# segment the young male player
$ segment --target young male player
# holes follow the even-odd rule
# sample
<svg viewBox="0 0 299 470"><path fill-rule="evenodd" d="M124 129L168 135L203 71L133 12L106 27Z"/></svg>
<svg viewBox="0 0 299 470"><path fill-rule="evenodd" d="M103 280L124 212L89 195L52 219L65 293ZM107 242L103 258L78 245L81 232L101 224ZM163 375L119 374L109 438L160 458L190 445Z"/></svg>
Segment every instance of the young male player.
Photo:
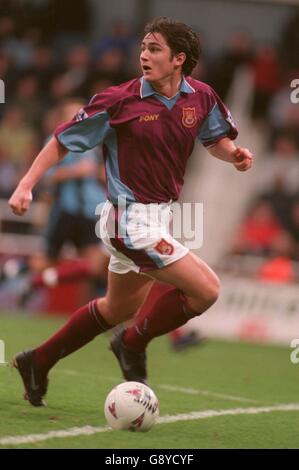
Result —
<svg viewBox="0 0 299 470"><path fill-rule="evenodd" d="M136 315L133 325L122 334L113 339L111 346L119 361L126 379L146 381L145 348L151 339L179 327L193 317L202 314L216 301L219 293L219 280L210 267L170 235L165 222L170 214L170 202L177 200L183 183L186 164L193 149L195 140L199 139L212 155L231 164L239 171L247 171L252 165L252 154L248 149L236 147L232 141L238 134L229 112L213 90L207 85L189 77L199 58L199 43L197 35L185 24L166 18L158 18L146 26L141 48L140 61L143 76L98 94L69 122L58 127L54 137L40 153L12 196L9 203L14 213L21 215L28 210L32 197L32 189L46 171L63 157L67 151L82 152L103 142L107 179L108 198L101 217L101 236L111 254L107 296L94 300L74 313L65 326L47 341L33 350L18 354L13 361L23 380L28 400L35 406L43 405L43 397L47 390L48 372L58 360L80 348L99 334ZM155 280L165 283L151 299L151 295L144 301Z"/></svg>

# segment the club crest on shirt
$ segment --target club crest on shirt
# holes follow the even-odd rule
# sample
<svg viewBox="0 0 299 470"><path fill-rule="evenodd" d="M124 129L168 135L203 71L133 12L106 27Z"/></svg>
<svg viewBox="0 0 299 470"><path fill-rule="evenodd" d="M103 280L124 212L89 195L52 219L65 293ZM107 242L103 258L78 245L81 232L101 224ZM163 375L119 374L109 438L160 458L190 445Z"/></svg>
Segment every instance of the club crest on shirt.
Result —
<svg viewBox="0 0 299 470"><path fill-rule="evenodd" d="M173 245L162 238L160 241L154 248L157 251L162 255L172 255L174 251L174 249Z"/></svg>
<svg viewBox="0 0 299 470"><path fill-rule="evenodd" d="M190 128L195 126L197 122L197 118L196 114L195 107L185 107L181 110L183 111L182 122L184 126Z"/></svg>

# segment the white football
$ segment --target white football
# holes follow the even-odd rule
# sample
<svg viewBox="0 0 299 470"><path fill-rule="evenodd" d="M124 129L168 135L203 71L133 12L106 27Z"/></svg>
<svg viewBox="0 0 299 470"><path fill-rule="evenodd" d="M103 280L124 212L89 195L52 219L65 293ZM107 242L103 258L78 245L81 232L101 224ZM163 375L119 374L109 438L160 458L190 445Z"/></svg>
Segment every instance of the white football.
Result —
<svg viewBox="0 0 299 470"><path fill-rule="evenodd" d="M104 411L106 419L110 427L114 429L144 432L150 430L155 423L159 415L159 402L154 392L147 386L138 382L130 381L119 384L111 390L106 399L104 407Z"/></svg>

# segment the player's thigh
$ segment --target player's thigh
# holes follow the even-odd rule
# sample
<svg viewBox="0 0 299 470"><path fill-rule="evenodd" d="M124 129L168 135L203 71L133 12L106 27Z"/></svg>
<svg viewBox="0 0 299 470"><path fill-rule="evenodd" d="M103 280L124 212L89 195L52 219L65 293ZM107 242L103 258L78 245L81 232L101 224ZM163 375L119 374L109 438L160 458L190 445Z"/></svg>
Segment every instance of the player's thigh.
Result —
<svg viewBox="0 0 299 470"><path fill-rule="evenodd" d="M154 271L150 271L148 274L160 281L171 284L179 289L188 297L201 299L204 297L213 299L218 297L220 283L218 277L210 267L202 260L189 252L188 254L179 260L163 268Z"/></svg>
<svg viewBox="0 0 299 470"><path fill-rule="evenodd" d="M99 299L98 303L99 309L109 323L109 319L112 324L116 324L129 319L135 314L144 301L153 283L153 280L147 276L136 273L132 271L124 274L120 274L109 271L108 276L108 289L105 298Z"/></svg>

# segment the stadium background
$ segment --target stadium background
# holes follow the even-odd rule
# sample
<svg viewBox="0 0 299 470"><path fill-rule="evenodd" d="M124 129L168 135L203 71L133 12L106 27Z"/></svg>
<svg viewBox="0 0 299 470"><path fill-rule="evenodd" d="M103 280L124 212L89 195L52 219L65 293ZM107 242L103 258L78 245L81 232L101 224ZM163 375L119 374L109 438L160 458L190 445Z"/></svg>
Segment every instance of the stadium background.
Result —
<svg viewBox="0 0 299 470"><path fill-rule="evenodd" d="M229 166L213 159L198 144L189 164L182 202L204 202L204 231L203 246L196 252L216 269L223 281L222 295L213 312L190 325L210 339L217 349L221 343L213 343L213 337L254 341L251 346L244 343L249 359L251 354L258 360L266 350L258 349L261 342L284 344L285 349L267 350L269 357L283 351L281 375L290 367L290 341L299 336L298 260L299 256L299 105L291 102L291 81L299 77L299 5L297 1L145 0L103 1L91 0L63 1L47 0L39 1L3 0L0 4L0 77L5 83L5 103L0 105L0 248L1 264L11 257L28 256L35 253L41 241L41 231L46 219L48 204L42 184L37 189L33 206L29 214L20 219L10 214L6 201L51 130L56 106L66 97L79 96L86 99L110 85L120 83L139 74L137 61L140 35L145 22L154 16L167 15L191 24L201 35L203 54L193 76L212 85L231 110L240 131L239 144L250 148L255 154L254 169L246 174L235 173ZM18 324L39 332L39 318L30 313L69 313L87 297L86 281L39 292L23 312L17 308L17 281L8 281L0 285L0 338L5 340L9 351L14 352L13 339L4 331L14 331L17 347L28 347L19 338ZM234 357L235 343L224 343L227 356ZM296 367L292 365L292 372L288 371L289 387ZM40 323L44 338L48 333L44 323ZM66 250L66 256L74 256L73 250Z"/></svg>

